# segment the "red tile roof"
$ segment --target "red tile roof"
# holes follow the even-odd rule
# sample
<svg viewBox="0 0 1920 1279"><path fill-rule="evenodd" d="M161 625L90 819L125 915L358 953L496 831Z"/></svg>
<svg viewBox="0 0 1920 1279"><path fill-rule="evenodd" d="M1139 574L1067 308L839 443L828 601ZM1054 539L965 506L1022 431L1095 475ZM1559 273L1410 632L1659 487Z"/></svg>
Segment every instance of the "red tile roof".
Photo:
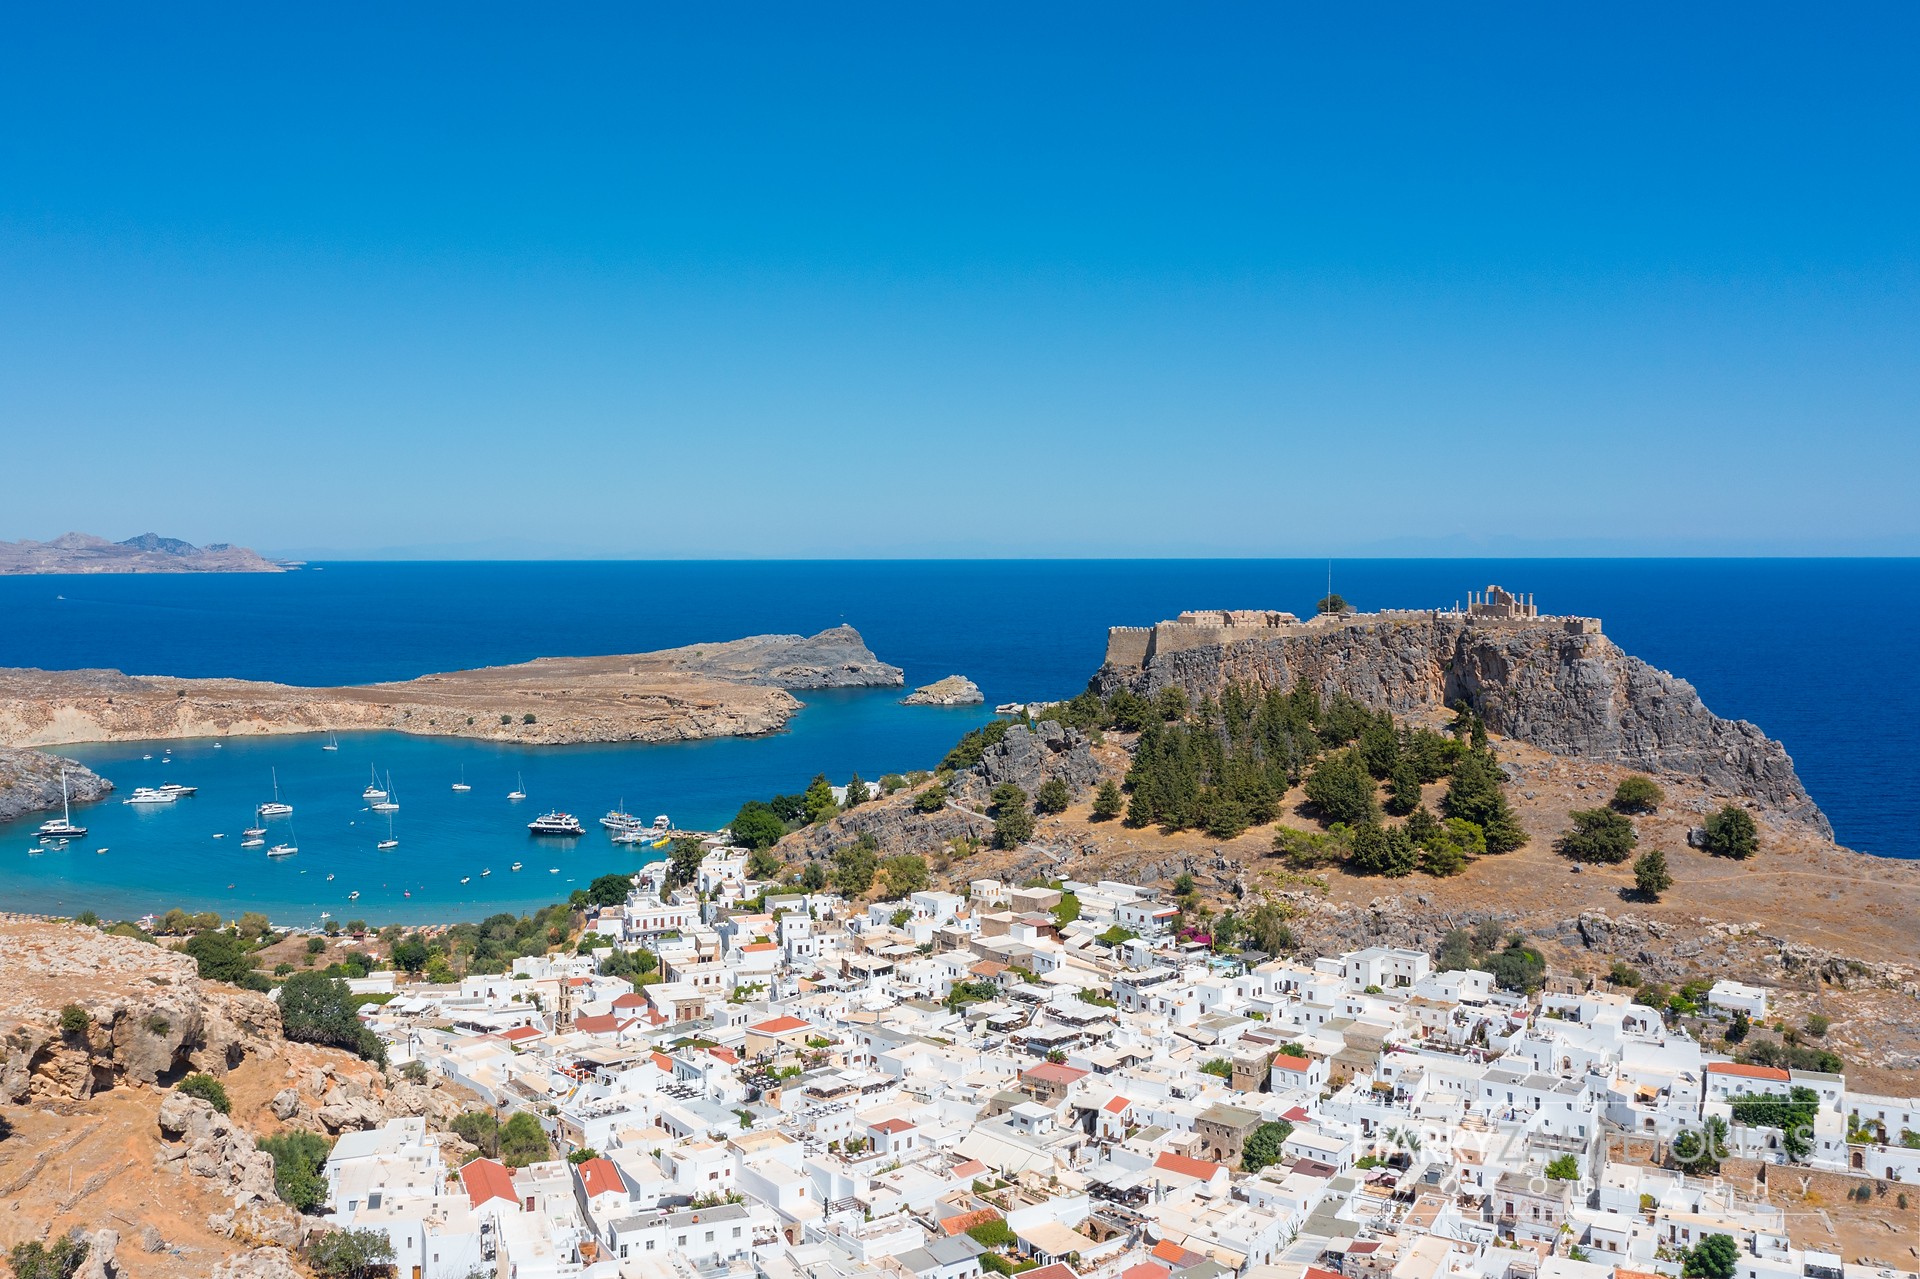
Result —
<svg viewBox="0 0 1920 1279"><path fill-rule="evenodd" d="M576 1168L586 1194L590 1198L609 1193L626 1193L626 1188L617 1168L611 1161L602 1156L581 1162Z"/></svg>
<svg viewBox="0 0 1920 1279"><path fill-rule="evenodd" d="M1040 1268L1024 1272L1025 1279L1079 1279L1078 1273L1064 1263L1058 1262Z"/></svg>
<svg viewBox="0 0 1920 1279"><path fill-rule="evenodd" d="M1334 1272L1318 1267L1308 1266L1302 1279L1341 1279L1341 1276Z"/></svg>
<svg viewBox="0 0 1920 1279"><path fill-rule="evenodd" d="M808 1023L801 1019L791 1016L780 1016L749 1027L749 1032L770 1035L782 1035L809 1028Z"/></svg>
<svg viewBox="0 0 1920 1279"><path fill-rule="evenodd" d="M1001 1219L1001 1214L993 1209L987 1208L959 1214L945 1218L939 1223L943 1231L949 1237L958 1235L974 1227L992 1221Z"/></svg>
<svg viewBox="0 0 1920 1279"><path fill-rule="evenodd" d="M612 1007L617 1009L626 1008L640 1008L648 1006L648 1001L645 996L637 993L627 993L616 997L612 1002Z"/></svg>
<svg viewBox="0 0 1920 1279"><path fill-rule="evenodd" d="M1159 1169L1193 1177L1202 1180L1210 1180L1223 1169L1223 1165L1203 1160L1199 1160L1169 1152L1163 1152L1156 1157L1154 1166Z"/></svg>
<svg viewBox="0 0 1920 1279"><path fill-rule="evenodd" d="M521 1026L500 1033L501 1038L514 1042L521 1042L525 1040L542 1036L544 1032L537 1027Z"/></svg>
<svg viewBox="0 0 1920 1279"><path fill-rule="evenodd" d="M1708 1072L1776 1082L1790 1082L1791 1076L1787 1070L1748 1064L1727 1062L1714 1062L1705 1066Z"/></svg>
<svg viewBox="0 0 1920 1279"><path fill-rule="evenodd" d="M1310 1117L1309 1113L1304 1107L1296 1105L1284 1113L1282 1118L1292 1123L1297 1124L1307 1121Z"/></svg>
<svg viewBox="0 0 1920 1279"><path fill-rule="evenodd" d="M1151 1255L1162 1260L1179 1264L1187 1254L1187 1250L1177 1243L1171 1240L1162 1240L1153 1247Z"/></svg>
<svg viewBox="0 0 1920 1279"><path fill-rule="evenodd" d="M1022 1078L1054 1084L1069 1085L1086 1076L1091 1072L1061 1063L1044 1062L1030 1068L1022 1073Z"/></svg>
<svg viewBox="0 0 1920 1279"><path fill-rule="evenodd" d="M575 1018L571 1028L582 1033L595 1034L614 1033L631 1024L631 1020L608 1015L586 1016Z"/></svg>
<svg viewBox="0 0 1920 1279"><path fill-rule="evenodd" d="M902 1118L893 1118L871 1126L877 1132L893 1135L912 1130L916 1126Z"/></svg>
<svg viewBox="0 0 1920 1279"><path fill-rule="evenodd" d="M742 947L743 952L764 952L778 950L778 944L771 942L763 943L749 943Z"/></svg>
<svg viewBox="0 0 1920 1279"><path fill-rule="evenodd" d="M470 1199L471 1206L477 1207L491 1200L499 1199L517 1205L518 1197L509 1172L504 1165L489 1159L477 1158L460 1168L460 1177Z"/></svg>
<svg viewBox="0 0 1920 1279"><path fill-rule="evenodd" d="M987 1166L981 1161L977 1159L970 1159L956 1165L951 1169L951 1174L957 1178L977 1178L988 1171Z"/></svg>
<svg viewBox="0 0 1920 1279"><path fill-rule="evenodd" d="M651 1060L656 1067L670 1074L674 1072L674 1064L672 1058L662 1053L656 1051L651 1054Z"/></svg>
<svg viewBox="0 0 1920 1279"><path fill-rule="evenodd" d="M1290 1055L1276 1055L1272 1063L1273 1067L1287 1071L1302 1072L1309 1070L1312 1064L1311 1059L1305 1057Z"/></svg>
<svg viewBox="0 0 1920 1279"><path fill-rule="evenodd" d="M1107 1113L1120 1114L1127 1110L1131 1104L1130 1099L1120 1095L1115 1095L1102 1107Z"/></svg>
<svg viewBox="0 0 1920 1279"><path fill-rule="evenodd" d="M1157 1262L1148 1261L1139 1263L1119 1273L1118 1279L1166 1279L1171 1273L1170 1268Z"/></svg>
<svg viewBox="0 0 1920 1279"><path fill-rule="evenodd" d="M706 1050L709 1054L722 1061L731 1064L737 1064L740 1059L738 1055L733 1049L722 1046L713 1046Z"/></svg>

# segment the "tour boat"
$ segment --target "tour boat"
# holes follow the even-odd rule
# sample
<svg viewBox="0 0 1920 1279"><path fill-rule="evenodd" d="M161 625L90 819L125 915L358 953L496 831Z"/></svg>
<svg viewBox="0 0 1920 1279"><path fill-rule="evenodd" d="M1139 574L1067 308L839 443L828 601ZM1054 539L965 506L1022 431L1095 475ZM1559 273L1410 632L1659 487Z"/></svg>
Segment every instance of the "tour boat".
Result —
<svg viewBox="0 0 1920 1279"><path fill-rule="evenodd" d="M530 822L528 828L531 834L571 837L584 834L584 828L577 818L570 814L554 810Z"/></svg>
<svg viewBox="0 0 1920 1279"><path fill-rule="evenodd" d="M321 749L330 752L338 750L337 738L331 730L328 735L328 741L323 745Z"/></svg>
<svg viewBox="0 0 1920 1279"><path fill-rule="evenodd" d="M522 774L516 773L516 786L515 790L509 793L507 798L514 801L526 799Z"/></svg>
<svg viewBox="0 0 1920 1279"><path fill-rule="evenodd" d="M460 773L460 779L452 784L451 789L456 792L467 792L471 790L471 786L464 781L464 765L462 765Z"/></svg>
<svg viewBox="0 0 1920 1279"><path fill-rule="evenodd" d="M370 764L370 784L362 791L362 799L369 801L385 800L388 796L388 792L380 788L377 772Z"/></svg>
<svg viewBox="0 0 1920 1279"><path fill-rule="evenodd" d="M372 811L391 813L398 810L399 806L396 800L392 798L392 783L389 775L387 782L387 789L379 792L380 798L371 804Z"/></svg>
<svg viewBox="0 0 1920 1279"><path fill-rule="evenodd" d="M70 802L66 769L61 770L61 779L63 803L63 815L61 819L50 819L41 824L38 831L39 838L44 839L81 837L87 834L87 828L71 823Z"/></svg>
<svg viewBox="0 0 1920 1279"><path fill-rule="evenodd" d="M273 800L258 807L258 812L261 817L292 815L293 810L292 806L281 801L278 788L277 769L272 770Z"/></svg>
<svg viewBox="0 0 1920 1279"><path fill-rule="evenodd" d="M172 794L154 788L144 787L137 787L130 796L123 800L123 804L140 805L154 805L172 803L176 797Z"/></svg>
<svg viewBox="0 0 1920 1279"><path fill-rule="evenodd" d="M624 800L620 805L603 816L599 821L602 826L615 831L619 831L637 827L641 825L640 819L624 811Z"/></svg>
<svg viewBox="0 0 1920 1279"><path fill-rule="evenodd" d="M162 794L169 794L175 797L182 797L191 796L197 793L197 787L172 783L166 783L157 788Z"/></svg>

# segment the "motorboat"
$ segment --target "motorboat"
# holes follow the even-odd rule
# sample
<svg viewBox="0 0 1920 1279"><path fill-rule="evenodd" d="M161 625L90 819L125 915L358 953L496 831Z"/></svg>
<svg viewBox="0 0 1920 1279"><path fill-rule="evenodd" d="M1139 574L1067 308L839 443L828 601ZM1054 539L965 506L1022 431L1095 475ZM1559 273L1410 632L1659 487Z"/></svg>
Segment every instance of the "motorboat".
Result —
<svg viewBox="0 0 1920 1279"><path fill-rule="evenodd" d="M380 788L377 771L370 765L370 784L362 791L362 798L370 802L388 799L388 791Z"/></svg>
<svg viewBox="0 0 1920 1279"><path fill-rule="evenodd" d="M574 815L556 810L537 818L527 826L531 834L538 835L572 837L584 834L584 827Z"/></svg>
<svg viewBox="0 0 1920 1279"><path fill-rule="evenodd" d="M672 829L672 824L668 815L662 814L656 816L652 824L652 830L657 833L666 833Z"/></svg>
<svg viewBox="0 0 1920 1279"><path fill-rule="evenodd" d="M63 805L63 814L61 819L50 819L42 823L37 830L40 840L84 837L87 833L87 828L72 823L66 770L62 769L61 778Z"/></svg>
<svg viewBox="0 0 1920 1279"><path fill-rule="evenodd" d="M490 868L482 868L481 877L485 877L490 876L491 873Z"/></svg>
<svg viewBox="0 0 1920 1279"><path fill-rule="evenodd" d="M215 832L211 837L215 839L222 839L226 838L226 832Z"/></svg>
<svg viewBox="0 0 1920 1279"><path fill-rule="evenodd" d="M170 783L163 783L158 789L161 793L170 794L177 798L191 796L197 793L197 786L193 786Z"/></svg>
<svg viewBox="0 0 1920 1279"><path fill-rule="evenodd" d="M522 863L516 861L511 865L510 870L514 872L519 872L522 868Z"/></svg>
<svg viewBox="0 0 1920 1279"><path fill-rule="evenodd" d="M643 828L636 826L617 830L611 836L611 843L618 845L636 845L652 841L654 837L651 832Z"/></svg>
<svg viewBox="0 0 1920 1279"><path fill-rule="evenodd" d="M273 799L259 806L257 811L261 817L282 816L289 816L293 811L292 806L281 801L277 781L277 769L273 769L272 773L273 783Z"/></svg>
<svg viewBox="0 0 1920 1279"><path fill-rule="evenodd" d="M298 846L290 843L282 843L275 845L268 849L267 856L272 857L284 857L293 855L298 852Z"/></svg>
<svg viewBox="0 0 1920 1279"><path fill-rule="evenodd" d="M460 881L461 884L466 884L470 882L470 877L463 876Z"/></svg>
<svg viewBox="0 0 1920 1279"><path fill-rule="evenodd" d="M132 794L123 800L123 804L140 805L155 805L172 803L177 796L155 788L145 787L137 787Z"/></svg>
<svg viewBox="0 0 1920 1279"><path fill-rule="evenodd" d="M348 900L352 901L356 901L360 898L361 894L359 890L353 890L348 896Z"/></svg>

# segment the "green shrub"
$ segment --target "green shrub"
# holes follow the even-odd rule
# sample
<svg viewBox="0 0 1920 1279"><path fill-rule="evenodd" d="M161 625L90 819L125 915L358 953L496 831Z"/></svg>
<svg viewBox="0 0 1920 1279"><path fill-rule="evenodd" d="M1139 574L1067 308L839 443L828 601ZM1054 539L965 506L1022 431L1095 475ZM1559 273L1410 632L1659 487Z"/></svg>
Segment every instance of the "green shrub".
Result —
<svg viewBox="0 0 1920 1279"><path fill-rule="evenodd" d="M1573 826L1556 841L1556 852L1577 861L1591 863L1616 864L1628 860L1637 842L1637 836L1631 820L1610 808L1572 811Z"/></svg>
<svg viewBox="0 0 1920 1279"><path fill-rule="evenodd" d="M62 1009L59 1020L59 1026L63 1033L70 1036L77 1036L86 1032L91 1024L91 1018L86 1009L76 1004L68 1004Z"/></svg>
<svg viewBox="0 0 1920 1279"><path fill-rule="evenodd" d="M1665 797L1662 788L1650 778L1640 775L1634 775L1621 780L1610 803L1611 807L1620 812L1634 814L1650 814L1656 812Z"/></svg>
<svg viewBox="0 0 1920 1279"><path fill-rule="evenodd" d="M925 814L938 812L944 808L949 800L947 788L937 782L926 787L914 796L912 807L917 812Z"/></svg>
<svg viewBox="0 0 1920 1279"><path fill-rule="evenodd" d="M198 1072L187 1075L176 1086L176 1091L206 1101L223 1115L231 1113L231 1104L224 1086L219 1080L208 1074Z"/></svg>
<svg viewBox="0 0 1920 1279"><path fill-rule="evenodd" d="M1637 891L1643 896L1655 900L1672 887L1674 882L1664 853L1658 849L1650 849L1634 860L1633 869Z"/></svg>
<svg viewBox="0 0 1920 1279"><path fill-rule="evenodd" d="M1707 819L1704 829L1706 850L1711 854L1745 860L1758 852L1757 827L1751 814L1736 805L1728 804Z"/></svg>
<svg viewBox="0 0 1920 1279"><path fill-rule="evenodd" d="M1071 794L1065 782L1057 777L1044 781L1035 794L1032 807L1036 813L1044 815L1058 814L1065 811L1071 802Z"/></svg>
<svg viewBox="0 0 1920 1279"><path fill-rule="evenodd" d="M308 1247L308 1261L313 1270L324 1279L366 1279L377 1270L384 1272L394 1253L390 1238L385 1232L371 1229L331 1230L317 1237Z"/></svg>
<svg viewBox="0 0 1920 1279"><path fill-rule="evenodd" d="M299 1129L291 1129L258 1141L258 1148L270 1154L274 1161L275 1190L283 1202L303 1213L311 1213L323 1203L325 1198L325 1182L320 1174L331 1148L331 1142L320 1133Z"/></svg>
<svg viewBox="0 0 1920 1279"><path fill-rule="evenodd" d="M7 1254L15 1279L70 1279L85 1261L89 1248L87 1240L63 1236L46 1245L35 1240L13 1246Z"/></svg>

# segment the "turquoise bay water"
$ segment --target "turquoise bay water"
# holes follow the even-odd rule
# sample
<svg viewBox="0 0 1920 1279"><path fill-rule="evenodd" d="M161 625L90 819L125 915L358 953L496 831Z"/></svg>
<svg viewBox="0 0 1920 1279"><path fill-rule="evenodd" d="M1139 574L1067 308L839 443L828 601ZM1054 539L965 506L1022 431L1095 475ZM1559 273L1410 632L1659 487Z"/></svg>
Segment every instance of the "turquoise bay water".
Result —
<svg viewBox="0 0 1920 1279"><path fill-rule="evenodd" d="M799 789L821 769L839 782L856 769L869 779L934 761L960 733L990 716L978 709L901 708L898 690L814 693L783 734L666 745L592 745L530 748L384 732L341 735L333 752L315 735L79 745L61 750L116 782L112 797L74 812L90 833L61 851L32 852L38 817L0 829L0 896L13 908L68 914L90 908L106 917L134 917L173 906L231 914L258 908L282 924L317 924L323 911L343 920L418 922L476 918L498 910L526 910L555 901L599 874L636 868L662 852L611 843L598 818L619 804L647 822L664 812L682 829L715 829L731 818L743 797ZM239 845L256 805L271 798L274 772L292 817L266 821L268 845L294 841L300 852L280 859ZM390 815L370 811L362 797L372 767L391 775L399 810L390 816L398 848L379 852ZM589 831L575 840L531 837L526 823L553 808L574 813ZM196 785L198 793L165 806L121 804L134 786ZM528 795L523 802L505 798L517 786ZM464 773L469 792L451 790Z"/></svg>
<svg viewBox="0 0 1920 1279"><path fill-rule="evenodd" d="M990 703L1072 695L1100 664L1107 625L1150 623L1191 607L1250 606L1309 612L1327 584L1325 560L1135 561L331 563L281 575L0 577L0 666L109 667L134 673L238 677L317 685L393 679L546 655L624 653L768 632L810 633L847 621L914 686L956 672L974 678ZM623 798L630 811L704 829L726 821L744 799L798 789L818 771L836 779L930 765L987 711L900 707L898 690L809 694L787 731L758 738L664 745L524 748L391 734L350 735L330 754L312 737L172 743L173 765L159 764L167 743L63 747L117 783L115 796L78 814L91 833L62 853L29 854L39 815L0 827L0 908L124 915L169 908L265 909L283 923L313 922L321 912L380 921L457 919L544 904L599 873L639 864L637 851L609 844L596 819ZM1784 743L1843 844L1877 855L1920 857L1913 814L1920 809L1920 668L1909 651L1920 622L1920 560L1358 560L1334 564L1334 588L1360 608L1449 605L1491 582L1535 593L1543 610L1599 616L1622 648L1693 682L1713 712L1754 722ZM292 804L300 855L277 865L237 841L275 766ZM393 774L402 802L392 853L372 850L386 825L359 802L369 763ZM572 810L591 830L569 847L531 840L524 823L553 806ZM120 805L135 785L199 784L200 795L159 810ZM507 804L515 772L525 773L528 801ZM464 765L472 793L449 790Z"/></svg>

